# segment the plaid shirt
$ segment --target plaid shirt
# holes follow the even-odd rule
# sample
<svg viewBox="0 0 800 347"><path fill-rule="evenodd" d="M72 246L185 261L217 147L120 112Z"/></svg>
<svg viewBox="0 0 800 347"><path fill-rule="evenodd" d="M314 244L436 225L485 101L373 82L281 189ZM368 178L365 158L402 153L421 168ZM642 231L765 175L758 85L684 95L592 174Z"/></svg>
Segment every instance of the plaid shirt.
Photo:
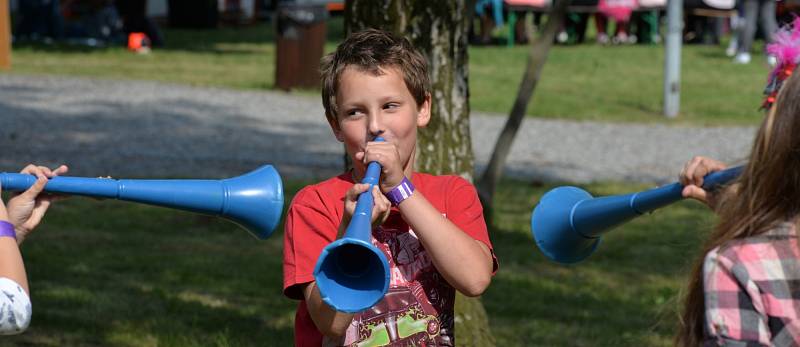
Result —
<svg viewBox="0 0 800 347"><path fill-rule="evenodd" d="M784 223L768 232L757 236L731 241L709 252L704 259L704 277L706 346L800 346L800 251L796 227L791 223Z"/></svg>

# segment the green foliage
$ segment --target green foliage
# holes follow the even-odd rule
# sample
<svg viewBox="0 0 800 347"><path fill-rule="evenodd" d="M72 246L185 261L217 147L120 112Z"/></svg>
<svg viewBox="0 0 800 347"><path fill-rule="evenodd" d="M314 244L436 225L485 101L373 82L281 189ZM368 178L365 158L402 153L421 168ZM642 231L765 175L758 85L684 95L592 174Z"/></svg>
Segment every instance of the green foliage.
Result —
<svg viewBox="0 0 800 347"><path fill-rule="evenodd" d="M35 316L26 334L0 339L0 346L95 346L288 346L292 343L295 302L282 296L282 228L267 241L257 241L230 222L185 212L123 202L73 198L53 206L42 226L22 246L31 285ZM606 235L596 255L575 266L561 266L546 260L536 248L529 231L530 212L536 201L549 187L534 187L523 182L504 181L497 191L495 220L499 227L490 233L501 267L482 299L498 346L599 346L668 345L675 325L676 298L682 287L687 266L712 222L711 215L697 203L680 203L640 218ZM631 192L645 187L608 184L588 185L593 194L601 195ZM286 181L287 201L306 182Z"/></svg>
<svg viewBox="0 0 800 347"><path fill-rule="evenodd" d="M90 49L58 45L51 46L15 44L12 54L12 73L69 75L121 79L152 80L196 85L248 89L270 89L274 87L275 70L275 31L269 23L254 26L200 31L164 29L167 47L155 49L148 55L133 54L121 47ZM651 45L605 47L589 43L581 45L553 47L528 112L529 116L585 120L647 122L668 122L661 114L663 63L663 46ZM674 123L698 125L713 124L753 125L761 118L758 109L768 69L760 63L764 57L756 54L753 65L734 65L724 54L722 47L700 46L683 46L681 114ZM525 46L506 47L502 46L471 46L469 52L471 110L506 115L511 109L524 68L529 48ZM342 17L333 17L329 23L326 50L330 52L343 37ZM308 90L300 93L317 96L318 91Z"/></svg>

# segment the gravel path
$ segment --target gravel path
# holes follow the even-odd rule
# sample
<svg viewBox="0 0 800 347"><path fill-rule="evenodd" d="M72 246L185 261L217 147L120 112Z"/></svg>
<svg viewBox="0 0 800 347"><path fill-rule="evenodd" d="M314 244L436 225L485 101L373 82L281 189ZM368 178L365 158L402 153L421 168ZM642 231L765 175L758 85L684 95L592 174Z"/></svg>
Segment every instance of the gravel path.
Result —
<svg viewBox="0 0 800 347"><path fill-rule="evenodd" d="M238 91L148 82L113 81L78 78L0 75L0 171L15 171L30 162L52 165L65 162L71 166L71 175L91 177L105 175L123 178L148 177L175 177L218 178L236 175L266 163L275 165L283 177L324 178L339 172L342 164L342 147L331 135L318 98L263 91ZM662 183L673 180L683 163L694 155L702 154L728 161L740 159L747 154L755 129L751 127L716 127L700 128L526 119L516 140L505 171L508 176L545 181L627 180ZM505 117L474 113L472 117L472 136L478 170L486 166L497 136L505 121Z"/></svg>

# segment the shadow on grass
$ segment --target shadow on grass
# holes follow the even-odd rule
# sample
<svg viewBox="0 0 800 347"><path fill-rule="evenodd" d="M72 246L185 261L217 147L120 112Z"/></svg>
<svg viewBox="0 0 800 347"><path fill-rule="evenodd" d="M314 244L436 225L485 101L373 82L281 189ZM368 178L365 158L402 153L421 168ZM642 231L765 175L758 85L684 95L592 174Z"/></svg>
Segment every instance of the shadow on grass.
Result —
<svg viewBox="0 0 800 347"><path fill-rule="evenodd" d="M580 263L568 266L553 263L538 250L530 233L529 222L531 211L540 196L554 186L537 188L523 183L506 182L497 198L502 202L496 210L495 219L500 227L492 230L491 235L501 267L483 298L498 345L577 346L668 346L675 328L678 293L683 287L689 263L694 257L704 233L712 223L710 214L699 204L679 203L633 221L607 233L595 254ZM593 184L585 188L598 195L620 194L638 190L638 186L603 185Z"/></svg>
<svg viewBox="0 0 800 347"><path fill-rule="evenodd" d="M717 62L723 62L729 65L733 58L727 56L724 49L720 46L715 46L713 47L708 47L708 49L697 50L696 55Z"/></svg>
<svg viewBox="0 0 800 347"><path fill-rule="evenodd" d="M47 225L43 225L23 247L35 309L31 327L25 334L2 339L1 346L129 346L153 345L166 346L238 346L291 345L293 338L293 317L296 303L283 297L281 293L282 232L277 232L267 241L255 241L241 229L226 221L189 213L129 203L73 198L58 205L49 213ZM304 182L292 182L287 185L287 193L293 194Z"/></svg>
<svg viewBox="0 0 800 347"><path fill-rule="evenodd" d="M277 232L267 241L256 241L229 222L189 213L129 203L74 198L54 206L45 223L23 246L35 307L33 324L27 333L0 341L1 346L143 346L224 346L291 345L295 304L281 295L282 232ZM490 233L501 267L483 298L497 346L667 346L674 331L678 292L684 284L685 270L708 226L714 221L700 204L679 203L638 219L606 234L597 253L581 263L567 267L550 262L536 249L529 228L530 209L549 188L505 180L498 189L497 225ZM620 194L638 190L643 186L595 184L584 187L598 195ZM287 203L299 188L310 182L286 181Z"/></svg>

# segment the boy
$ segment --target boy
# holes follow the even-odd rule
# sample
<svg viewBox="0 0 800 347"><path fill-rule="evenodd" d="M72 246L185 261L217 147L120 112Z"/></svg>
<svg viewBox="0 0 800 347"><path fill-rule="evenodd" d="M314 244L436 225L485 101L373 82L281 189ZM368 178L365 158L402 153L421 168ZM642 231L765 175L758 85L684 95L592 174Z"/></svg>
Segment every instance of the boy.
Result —
<svg viewBox="0 0 800 347"><path fill-rule="evenodd" d="M315 185L307 186L296 195L290 206L286 221L284 245L284 295L300 300L295 321L295 345L302 346L357 345L454 345L453 310L456 290L468 296L478 296L487 288L497 267L475 188L458 176L435 176L413 172L418 127L426 126L430 118L431 96L425 60L406 39L386 32L371 29L350 35L333 53L322 59L322 97L327 119L336 138L345 144L346 152L353 160L353 170ZM390 288L384 299L371 308L356 314L337 312L322 301L313 276L313 269L323 248L343 234L353 213L358 195L368 189L368 184L354 184L362 180L367 164L372 161L380 162L382 169L380 182L372 191L375 202L373 210L373 244L386 254L391 270ZM373 142L377 136L385 137L385 142ZM397 189L404 189L411 194L396 194Z"/></svg>

